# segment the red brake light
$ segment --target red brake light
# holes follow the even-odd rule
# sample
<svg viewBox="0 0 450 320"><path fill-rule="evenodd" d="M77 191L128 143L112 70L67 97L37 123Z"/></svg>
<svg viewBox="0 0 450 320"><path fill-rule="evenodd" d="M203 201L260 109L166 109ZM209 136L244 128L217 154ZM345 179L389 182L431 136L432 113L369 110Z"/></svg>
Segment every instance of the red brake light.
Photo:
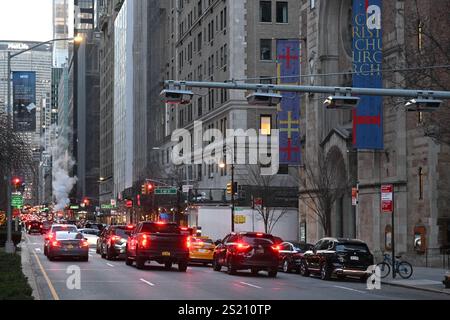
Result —
<svg viewBox="0 0 450 320"><path fill-rule="evenodd" d="M160 225L164 225L167 223L163 222L159 221L161 222L156 222L156 224Z"/></svg>
<svg viewBox="0 0 450 320"><path fill-rule="evenodd" d="M187 237L186 244L187 248L190 249L191 247L191 237L189 237L191 236Z"/></svg>
<svg viewBox="0 0 450 320"><path fill-rule="evenodd" d="M141 244L140 242L141 247L146 248L149 246L150 242L147 235L143 235L142 237Z"/></svg>
<svg viewBox="0 0 450 320"><path fill-rule="evenodd" d="M261 233L258 233L256 235L259 237L261 237L265 234Z"/></svg>
<svg viewBox="0 0 450 320"><path fill-rule="evenodd" d="M59 241L52 241L51 245L54 247L59 247L60 245Z"/></svg>
<svg viewBox="0 0 450 320"><path fill-rule="evenodd" d="M238 243L236 246L236 247L239 251L243 251L249 249L250 247L250 245L243 243Z"/></svg>
<svg viewBox="0 0 450 320"><path fill-rule="evenodd" d="M183 231L187 231L190 229L186 227L184 227L179 228Z"/></svg>
<svg viewBox="0 0 450 320"><path fill-rule="evenodd" d="M131 230L135 228L134 227L133 225L129 225L128 224L127 229Z"/></svg>
<svg viewBox="0 0 450 320"><path fill-rule="evenodd" d="M275 251L280 251L280 246L278 245L274 245L270 247Z"/></svg>
<svg viewBox="0 0 450 320"><path fill-rule="evenodd" d="M48 239L51 240L54 238L54 234L53 233L49 233L48 235Z"/></svg>

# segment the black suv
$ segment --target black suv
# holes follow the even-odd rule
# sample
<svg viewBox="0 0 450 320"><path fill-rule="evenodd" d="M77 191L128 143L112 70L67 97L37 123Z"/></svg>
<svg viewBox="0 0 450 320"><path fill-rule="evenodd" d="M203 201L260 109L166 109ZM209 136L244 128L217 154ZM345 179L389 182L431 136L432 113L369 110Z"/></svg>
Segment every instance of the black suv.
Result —
<svg viewBox="0 0 450 320"><path fill-rule="evenodd" d="M279 252L280 248L275 239L272 235L263 233L245 232L233 233L227 236L224 240L219 242L214 252L213 263L213 270L220 271L222 266L226 266L230 275L234 275L239 270L250 269L254 275L263 270L268 272L269 277L277 277L279 258Z"/></svg>
<svg viewBox="0 0 450 320"><path fill-rule="evenodd" d="M110 226L104 229L100 234L97 240L97 248L96 252L101 255L103 259L111 260L117 258L123 258L125 257L127 241L129 236L133 230L134 226L119 225L121 226Z"/></svg>
<svg viewBox="0 0 450 320"><path fill-rule="evenodd" d="M305 252L300 264L300 273L304 276L309 276L310 273L319 274L322 280L329 280L334 274L340 279L350 276L359 277L361 281L366 281L369 275L368 268L374 264L374 258L369 249L366 243L359 240L331 238L326 238L319 241L312 250Z"/></svg>

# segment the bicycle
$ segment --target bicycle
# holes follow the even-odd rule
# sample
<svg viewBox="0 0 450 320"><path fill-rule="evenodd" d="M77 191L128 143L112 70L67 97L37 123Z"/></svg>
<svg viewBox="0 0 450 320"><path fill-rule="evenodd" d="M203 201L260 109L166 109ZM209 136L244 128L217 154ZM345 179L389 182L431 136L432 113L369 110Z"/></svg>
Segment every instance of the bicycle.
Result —
<svg viewBox="0 0 450 320"><path fill-rule="evenodd" d="M413 268L411 264L405 261L401 260L402 256L398 256L396 257L395 266L395 270L396 274L398 274L404 279L408 279L412 276L413 272ZM384 261L376 265L379 267L381 272L381 278L386 278L390 273L391 272L392 260L391 256L388 254L384 254Z"/></svg>

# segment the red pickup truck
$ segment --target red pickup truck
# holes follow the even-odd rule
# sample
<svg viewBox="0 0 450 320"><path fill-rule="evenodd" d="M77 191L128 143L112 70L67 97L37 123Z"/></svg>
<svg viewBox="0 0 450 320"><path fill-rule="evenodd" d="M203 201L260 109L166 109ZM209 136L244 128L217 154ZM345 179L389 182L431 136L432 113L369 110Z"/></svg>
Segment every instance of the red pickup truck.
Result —
<svg viewBox="0 0 450 320"><path fill-rule="evenodd" d="M128 240L126 250L126 264L130 266L135 262L138 269L143 269L146 261L155 261L160 264L163 264L167 270L171 269L173 264L178 264L178 270L181 272L186 272L189 259L190 238L186 235L182 234L178 225L173 223L151 222L140 222Z"/></svg>

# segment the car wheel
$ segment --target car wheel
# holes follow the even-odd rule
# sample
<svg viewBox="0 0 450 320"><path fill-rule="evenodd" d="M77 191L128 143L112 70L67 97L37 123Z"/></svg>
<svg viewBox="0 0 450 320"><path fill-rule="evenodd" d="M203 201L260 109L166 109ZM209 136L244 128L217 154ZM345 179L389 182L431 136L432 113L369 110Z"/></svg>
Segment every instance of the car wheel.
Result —
<svg viewBox="0 0 450 320"><path fill-rule="evenodd" d="M285 259L283 263L282 269L284 273L290 273L289 263L287 259Z"/></svg>
<svg viewBox="0 0 450 320"><path fill-rule="evenodd" d="M133 262L133 260L129 258L128 254L127 253L125 260L125 264L128 266L132 266Z"/></svg>
<svg viewBox="0 0 450 320"><path fill-rule="evenodd" d="M145 265L145 262L146 260L140 257L136 257L136 268L140 270L144 269Z"/></svg>
<svg viewBox="0 0 450 320"><path fill-rule="evenodd" d="M323 263L321 267L321 279L324 280L330 280L331 276L331 272L329 267L328 267L326 263Z"/></svg>
<svg viewBox="0 0 450 320"><path fill-rule="evenodd" d="M310 274L305 261L303 261L305 260L301 261L300 266L300 274L305 277L309 277Z"/></svg>
<svg viewBox="0 0 450 320"><path fill-rule="evenodd" d="M113 260L114 256L112 252L110 247L105 248L107 249L106 254L106 259L110 261L111 260Z"/></svg>
<svg viewBox="0 0 450 320"><path fill-rule="evenodd" d="M213 266L213 270L219 272L221 271L222 267L218 262L216 257L215 257L212 264Z"/></svg>
<svg viewBox="0 0 450 320"><path fill-rule="evenodd" d="M276 277L278 272L277 268L272 268L274 269L270 269L268 273L268 275L270 278L274 278Z"/></svg>
<svg viewBox="0 0 450 320"><path fill-rule="evenodd" d="M228 270L227 271L229 275L235 275L237 273L237 269L233 265L231 261L229 261L227 267Z"/></svg>
<svg viewBox="0 0 450 320"><path fill-rule="evenodd" d="M171 269L173 265L173 263L171 262L166 262L165 265L165 269L167 270L171 270Z"/></svg>
<svg viewBox="0 0 450 320"><path fill-rule="evenodd" d="M178 263L178 268L179 272L186 272L188 267L188 262L186 261L182 261Z"/></svg>

